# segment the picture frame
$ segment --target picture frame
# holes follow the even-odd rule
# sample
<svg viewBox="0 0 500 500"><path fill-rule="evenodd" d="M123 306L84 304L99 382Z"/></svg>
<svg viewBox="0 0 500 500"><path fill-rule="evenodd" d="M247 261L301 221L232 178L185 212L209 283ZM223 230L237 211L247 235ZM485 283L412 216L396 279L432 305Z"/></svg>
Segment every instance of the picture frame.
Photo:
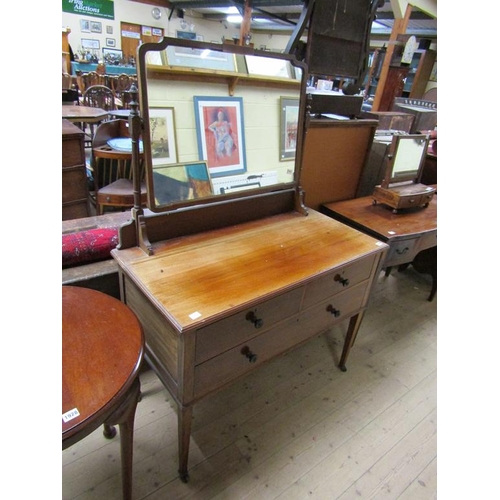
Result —
<svg viewBox="0 0 500 500"><path fill-rule="evenodd" d="M195 114L199 159L207 161L208 166L211 177L218 177L242 173L246 172L246 162L243 109L243 101L241 97L221 97L193 96Z"/></svg>
<svg viewBox="0 0 500 500"><path fill-rule="evenodd" d="M168 46L166 49L167 64L171 66L179 66L202 69L208 69L232 72L236 72L236 59L234 54L230 53L186 47L178 46Z"/></svg>
<svg viewBox="0 0 500 500"><path fill-rule="evenodd" d="M116 39L112 38L106 38L106 46L109 47L116 47Z"/></svg>
<svg viewBox="0 0 500 500"><path fill-rule="evenodd" d="M175 129L174 107L151 107L149 110L149 123L152 158L152 166L175 164L178 162L177 151L177 143Z"/></svg>
<svg viewBox="0 0 500 500"><path fill-rule="evenodd" d="M90 49L95 50L100 49L100 41L95 39L83 39L82 37L81 41L81 45L83 49Z"/></svg>
<svg viewBox="0 0 500 500"><path fill-rule="evenodd" d="M80 22L80 31L83 33L89 33L91 32L90 27L90 22L89 20L81 19Z"/></svg>
<svg viewBox="0 0 500 500"><path fill-rule="evenodd" d="M103 47L102 50L103 59L106 64L118 65L121 61L123 58L123 54L122 50L113 48L109 48Z"/></svg>
<svg viewBox="0 0 500 500"><path fill-rule="evenodd" d="M165 164L158 165L153 167L153 188L156 206L162 206L205 197L213 195L213 187L207 165L206 161L196 161L186 163L165 165Z"/></svg>
<svg viewBox="0 0 500 500"><path fill-rule="evenodd" d="M250 55L245 55L245 60L248 74L253 75L257 75L280 78L292 79L296 78L292 66L289 61L280 59L268 58Z"/></svg>
<svg viewBox="0 0 500 500"><path fill-rule="evenodd" d="M102 33L102 23L100 22L94 21L90 21L90 31L94 33Z"/></svg>
<svg viewBox="0 0 500 500"><path fill-rule="evenodd" d="M113 34L113 26L111 25L107 25L106 28L106 34L111 34L109 35Z"/></svg>
<svg viewBox="0 0 500 500"><path fill-rule="evenodd" d="M297 138L299 107L299 98L282 96L280 99L280 161L287 161L295 159Z"/></svg>

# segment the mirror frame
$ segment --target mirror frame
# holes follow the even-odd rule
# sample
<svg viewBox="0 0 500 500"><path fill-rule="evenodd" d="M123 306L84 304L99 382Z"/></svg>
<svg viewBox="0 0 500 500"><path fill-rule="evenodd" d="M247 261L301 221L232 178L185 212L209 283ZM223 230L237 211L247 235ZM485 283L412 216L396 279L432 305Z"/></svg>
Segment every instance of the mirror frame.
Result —
<svg viewBox="0 0 500 500"><path fill-rule="evenodd" d="M144 164L148 198L148 207L152 212L161 213L184 207L206 204L289 189L299 190L302 161L306 107L306 94L307 66L293 55L264 51L257 51L251 48L230 44L210 43L166 37L157 43L146 43L141 45L138 50L137 70L138 78L140 112L142 119L142 136L144 147ZM257 56L287 61L295 67L300 68L302 72L300 80L290 80L290 84L298 89L299 99L299 109L297 138L294 173L292 181L227 193L162 205L156 205L154 193L153 170L149 122L148 78L156 74L158 79L184 81L194 81L198 78L200 82L211 77L206 73L212 73L219 83L228 83L228 96L233 94L235 86L252 84L263 86L273 86L273 78L264 76L260 77L253 74L222 71L218 70L194 71L190 68L167 65L155 67L147 64L147 53L151 51L166 51L167 47L173 46L214 51L244 56ZM275 78L275 85L283 86L288 80Z"/></svg>
<svg viewBox="0 0 500 500"><path fill-rule="evenodd" d="M385 161L386 162L384 179L381 184L382 187L389 188L393 185L405 182L409 182L418 183L421 178L429 143L429 136L422 134L408 134L404 135L398 134L393 135L391 145ZM398 156L402 150L401 145L406 141L411 141L417 140L423 142L424 146L419 161L417 162L416 169L405 175L401 175L395 176L394 169Z"/></svg>

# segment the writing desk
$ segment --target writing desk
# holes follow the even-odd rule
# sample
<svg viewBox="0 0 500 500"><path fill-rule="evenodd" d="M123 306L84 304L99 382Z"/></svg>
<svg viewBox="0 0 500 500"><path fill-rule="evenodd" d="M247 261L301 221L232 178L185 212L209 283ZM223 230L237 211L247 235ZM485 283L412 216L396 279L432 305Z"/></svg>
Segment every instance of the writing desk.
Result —
<svg viewBox="0 0 500 500"><path fill-rule="evenodd" d="M112 438L116 432L113 426L119 423L121 447L123 499L131 499L132 475L132 451L135 410L140 394L139 371L143 356L144 342L142 327L131 310L118 300L101 292L81 287L62 286L62 445L64 450L87 436L104 423L104 437Z"/></svg>
<svg viewBox="0 0 500 500"><path fill-rule="evenodd" d="M348 320L349 324L339 365L345 372L345 364L361 323L375 277L388 245L312 210L306 216L297 212L289 212L239 224L153 243L151 256L138 247L111 250L119 266L122 299L137 315L143 326L146 338L146 358L178 404L179 436L179 471L182 480L188 481L187 464L193 406L195 402L233 382L253 369L328 329L339 322Z"/></svg>
<svg viewBox="0 0 500 500"><path fill-rule="evenodd" d="M437 196L435 196L426 208L420 208L408 209L394 214L391 209L381 204L373 204L373 196L368 196L344 201L323 204L319 209L322 213L374 237L388 244L390 248L382 265L390 272L391 266L399 266L413 262L419 253L437 247ZM421 272L428 272L436 279L435 272L431 272L436 266L437 253L434 251L427 254L433 256L434 262L430 261L429 272L423 267Z"/></svg>

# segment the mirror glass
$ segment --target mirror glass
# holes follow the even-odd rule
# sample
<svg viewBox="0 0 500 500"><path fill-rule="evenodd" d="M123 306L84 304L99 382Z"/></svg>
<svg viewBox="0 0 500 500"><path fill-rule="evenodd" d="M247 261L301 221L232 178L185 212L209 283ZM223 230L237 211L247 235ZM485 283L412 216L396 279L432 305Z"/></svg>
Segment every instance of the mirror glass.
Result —
<svg viewBox="0 0 500 500"><path fill-rule="evenodd" d="M390 164L392 165L390 174L389 175L391 183L406 181L414 181L419 177L420 169L423 164L427 150L429 136L418 134L412 135L393 136L393 151Z"/></svg>
<svg viewBox="0 0 500 500"><path fill-rule="evenodd" d="M292 56L283 54L255 50L230 44L208 43L165 37L161 42L143 44L138 51L138 67L140 110L144 123L142 134L149 209L157 212L193 204L279 189L286 189L297 185L299 173L297 158L302 136L304 101L299 98L305 94L305 67Z"/></svg>

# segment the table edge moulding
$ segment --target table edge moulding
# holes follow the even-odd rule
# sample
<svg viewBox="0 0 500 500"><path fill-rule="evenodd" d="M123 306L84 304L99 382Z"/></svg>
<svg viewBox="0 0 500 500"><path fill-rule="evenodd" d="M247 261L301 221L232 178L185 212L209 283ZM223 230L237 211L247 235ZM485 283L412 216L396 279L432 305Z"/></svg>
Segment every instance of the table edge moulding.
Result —
<svg viewBox="0 0 500 500"><path fill-rule="evenodd" d="M387 244L304 206L300 178L305 117L305 101L301 99L299 108L295 180L269 189L244 191L191 204L169 206L159 213L148 213L141 208L138 185L131 220L120 227L118 246L110 252L118 265L121 300L138 316L145 334L145 359L171 394L178 407L178 446L179 474L182 481L188 482L188 458L194 405L255 369L336 325L348 324L339 364L343 371L363 318L373 286L388 248ZM130 123L134 172L138 173L139 139L142 133L145 152L148 144L138 113L137 90L132 88ZM162 50L169 44L223 51L233 50L242 54L256 54L251 48L224 46L164 37L155 50ZM145 55L151 44L143 44L138 51L139 84L147 87ZM142 89L141 113L148 112L147 92ZM273 53L273 57L291 60L293 56ZM305 96L305 78L302 79L300 96Z"/></svg>

